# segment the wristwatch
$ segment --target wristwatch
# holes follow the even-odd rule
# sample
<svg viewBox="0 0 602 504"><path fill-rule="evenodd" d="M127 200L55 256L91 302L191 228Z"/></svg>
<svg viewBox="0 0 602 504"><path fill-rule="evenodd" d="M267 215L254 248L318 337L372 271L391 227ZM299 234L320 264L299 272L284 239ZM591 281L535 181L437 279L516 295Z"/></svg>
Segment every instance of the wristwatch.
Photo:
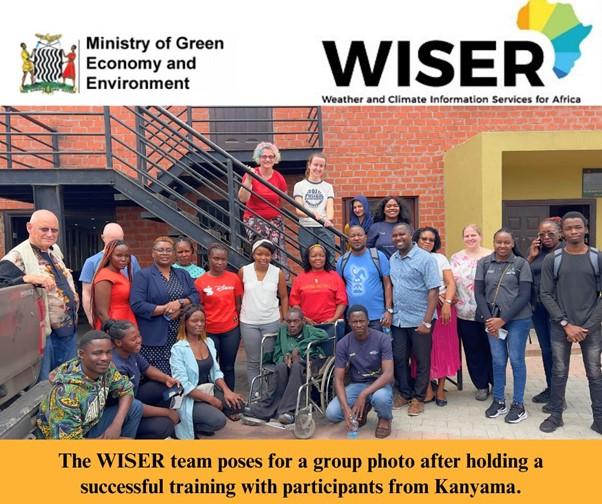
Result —
<svg viewBox="0 0 602 504"><path fill-rule="evenodd" d="M388 313L393 314L394 312L393 308L386 308L386 310Z"/></svg>
<svg viewBox="0 0 602 504"><path fill-rule="evenodd" d="M568 321L564 319L560 321L561 328L562 326L563 328L567 326L568 325Z"/></svg>
<svg viewBox="0 0 602 504"><path fill-rule="evenodd" d="M431 323L424 321L422 323L427 329L431 329L432 327L432 323Z"/></svg>
<svg viewBox="0 0 602 504"><path fill-rule="evenodd" d="M452 300L448 299L445 299L444 301L445 303L450 305L452 304Z"/></svg>

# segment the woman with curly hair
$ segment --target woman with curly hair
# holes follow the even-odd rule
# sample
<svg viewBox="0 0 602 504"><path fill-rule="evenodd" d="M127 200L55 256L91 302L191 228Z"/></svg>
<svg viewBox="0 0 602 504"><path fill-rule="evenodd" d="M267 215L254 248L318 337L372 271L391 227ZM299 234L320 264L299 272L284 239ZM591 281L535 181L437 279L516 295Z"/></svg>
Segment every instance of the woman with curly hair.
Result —
<svg viewBox="0 0 602 504"><path fill-rule="evenodd" d="M248 239L252 243L261 238L268 239L277 246L274 255L274 261L285 268L287 264L287 258L285 252L284 223L279 210L281 203L281 197L265 185L259 180L245 174L242 180L242 185L238 192L238 196L241 202L246 203L246 207L243 218ZM287 185L284 177L273 167L280 162L281 156L277 147L269 142L260 142L256 147L253 154L253 159L258 166L252 171L260 177L283 192L287 193Z"/></svg>
<svg viewBox="0 0 602 504"><path fill-rule="evenodd" d="M367 241L367 248L378 248L389 257L397 250L392 241L392 231L394 226L399 223L410 223L411 215L409 210L400 197L387 196L380 202L375 210L374 217L374 222L369 229Z"/></svg>

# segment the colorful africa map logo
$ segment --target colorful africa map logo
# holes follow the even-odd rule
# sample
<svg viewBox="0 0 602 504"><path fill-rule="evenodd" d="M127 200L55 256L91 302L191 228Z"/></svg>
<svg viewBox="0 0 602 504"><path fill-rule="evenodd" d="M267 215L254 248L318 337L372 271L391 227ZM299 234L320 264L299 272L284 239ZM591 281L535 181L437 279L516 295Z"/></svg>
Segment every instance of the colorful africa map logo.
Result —
<svg viewBox="0 0 602 504"><path fill-rule="evenodd" d="M564 78L569 74L576 61L581 55L579 44L591 33L592 26L584 26L576 16L572 5L558 3L552 4L545 0L529 0L527 4L519 11L517 25L522 30L532 30L540 32L550 40L555 52L555 60L553 70L558 78Z"/></svg>

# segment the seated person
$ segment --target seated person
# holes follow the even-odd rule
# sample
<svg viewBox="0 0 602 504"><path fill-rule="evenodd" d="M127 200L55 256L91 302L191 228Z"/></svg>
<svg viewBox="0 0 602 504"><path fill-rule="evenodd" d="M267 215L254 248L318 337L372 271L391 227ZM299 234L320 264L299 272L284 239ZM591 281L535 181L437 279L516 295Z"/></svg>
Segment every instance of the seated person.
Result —
<svg viewBox="0 0 602 504"><path fill-rule="evenodd" d="M134 438L142 415L143 407L141 403L134 399L133 386L128 378L120 373L111 362L112 344L109 336L102 331L92 330L83 335L79 343L78 356L66 362L53 371L49 378L52 387L47 397L42 401L36 422L35 436L44 439L73 439L90 438L117 439L121 437ZM107 405L107 399L118 398L117 404Z"/></svg>
<svg viewBox="0 0 602 504"><path fill-rule="evenodd" d="M268 385L266 393L258 402L248 405L244 410L245 417L251 417L266 421L277 415L280 423L289 425L295 421L294 414L296 407L298 390L305 382L305 373L307 349L310 342L327 340L328 336L326 331L314 327L304 322L304 316L300 308L294 307L288 310L285 320L286 324L280 328L275 342L273 351L264 355L263 364L270 363L276 364L274 371L268 377ZM326 359L320 345L312 345L311 352L311 361L312 369L319 369Z"/></svg>
<svg viewBox="0 0 602 504"><path fill-rule="evenodd" d="M163 397L167 389L180 384L177 380L169 376L150 364L140 353L142 338L135 324L127 320L107 320L103 325L103 330L110 336L114 346L112 357L114 365L121 374L129 377L133 385L135 398L143 403L143 412L136 436L139 439L163 439L175 436L174 426L179 422L179 416L175 410L169 408L170 400ZM142 375L148 379L142 384L140 383Z"/></svg>
<svg viewBox="0 0 602 504"><path fill-rule="evenodd" d="M218 362L215 345L212 339L207 336L205 313L200 305L190 305L183 308L176 342L171 349L170 365L174 375L182 384L184 396L178 412L181 420L175 427L176 436L180 439L194 439L196 435L212 435L225 426L227 419L238 421L244 401L243 397L231 390L226 383Z"/></svg>
<svg viewBox="0 0 602 504"><path fill-rule="evenodd" d="M348 429L350 429L352 420L356 419L361 428L366 422L368 412L373 406L379 418L374 436L381 439L391 434L392 403L393 361L391 340L389 336L368 327L368 310L362 305L352 305L348 311L348 322L352 330L336 344L335 370L334 381L336 396L327 407L326 416L331 422L345 421ZM349 369L350 384L345 387L344 382L346 369Z"/></svg>

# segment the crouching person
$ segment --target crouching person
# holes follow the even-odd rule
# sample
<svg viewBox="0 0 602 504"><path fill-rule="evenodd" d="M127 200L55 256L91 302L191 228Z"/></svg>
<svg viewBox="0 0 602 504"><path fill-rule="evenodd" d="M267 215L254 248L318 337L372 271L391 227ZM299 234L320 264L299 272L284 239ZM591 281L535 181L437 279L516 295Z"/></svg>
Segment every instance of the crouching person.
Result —
<svg viewBox="0 0 602 504"><path fill-rule="evenodd" d="M134 438L142 415L143 407L141 403L134 399L133 387L128 377L119 373L111 361L112 345L110 337L105 332L93 330L84 334L79 343L78 356L59 366L50 376L51 389L47 397L42 401L36 422L36 437L44 439L66 439L99 438L105 439ZM117 400L117 404L107 405L112 398Z"/></svg>
<svg viewBox="0 0 602 504"><path fill-rule="evenodd" d="M288 310L285 319L286 324L279 329L274 345L273 352L265 354L263 358L263 363L272 363L276 364L272 374L268 376L267 390L258 402L250 404L244 408L244 423L253 424L252 418L267 421L276 416L281 424L292 424L295 420L295 413L299 388L306 382L307 353L308 347L311 342L327 341L328 337L326 331L314 327L304 322L304 316L300 308L294 307ZM326 358L319 344L313 344L310 349L311 368L317 370L325 363Z"/></svg>
<svg viewBox="0 0 602 504"><path fill-rule="evenodd" d="M164 373L152 365L139 353L142 345L142 338L136 325L126 320L109 320L103 324L103 329L110 337L114 346L112 358L114 365L122 375L129 377L133 385L135 398L143 404L143 412L136 436L139 439L162 439L175 437L175 426L179 421L179 417L176 411L170 408L170 399L165 397L168 388L180 385L179 381ZM147 379L142 383L140 383L143 375Z"/></svg>
<svg viewBox="0 0 602 504"><path fill-rule="evenodd" d="M326 416L331 422L345 421L348 430L353 430L354 420L361 427L366 423L368 411L373 407L378 415L378 421L374 437L384 438L391 434L392 406L393 358L391 340L389 336L368 327L369 322L367 309L361 305L352 305L348 311L348 321L352 331L339 341L336 346L335 369L334 381L336 396L327 407ZM345 388L344 381L347 368L349 372L350 383Z"/></svg>
<svg viewBox="0 0 602 504"><path fill-rule="evenodd" d="M176 342L171 349L170 365L174 377L182 384L184 397L178 411L181 421L175 427L176 436L180 439L193 439L200 435L212 435L226 425L227 419L238 421L244 400L240 395L232 391L227 385L217 360L216 349L212 339L207 337L205 313L200 305L188 305L183 309Z"/></svg>

